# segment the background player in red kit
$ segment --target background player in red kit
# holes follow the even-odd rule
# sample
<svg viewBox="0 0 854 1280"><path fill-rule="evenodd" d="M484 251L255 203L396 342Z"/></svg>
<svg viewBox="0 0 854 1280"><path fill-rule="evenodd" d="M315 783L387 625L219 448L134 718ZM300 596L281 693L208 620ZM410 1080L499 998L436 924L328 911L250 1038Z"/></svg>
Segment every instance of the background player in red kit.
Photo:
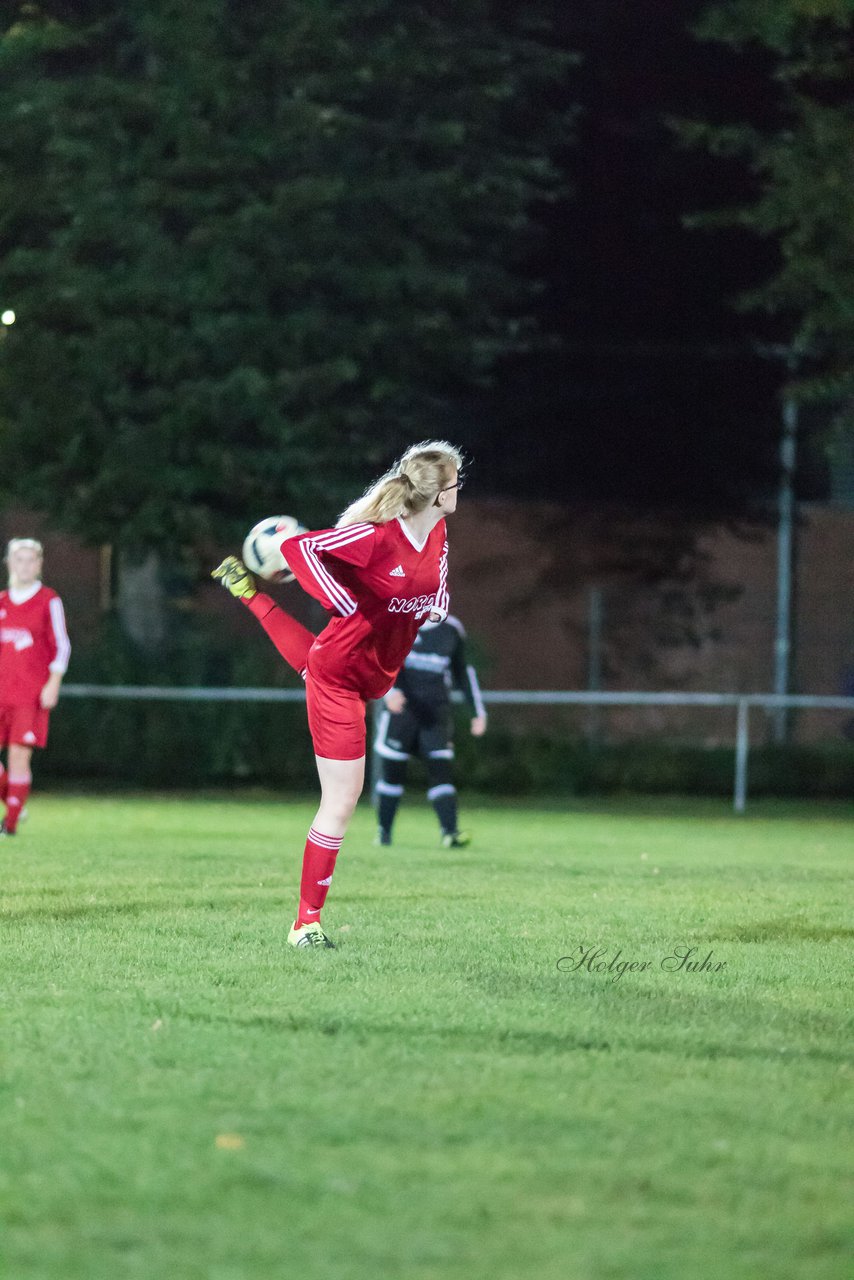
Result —
<svg viewBox="0 0 854 1280"><path fill-rule="evenodd" d="M462 458L457 449L442 440L412 446L395 465L342 514L335 528L302 534L283 541L282 553L301 586L335 615L318 638L257 590L252 576L237 557L228 557L213 574L254 613L281 654L306 680L307 711L321 786L321 803L310 830L304 852L299 911L287 941L294 946L334 946L319 923L340 846L365 781L366 702L383 696L391 687L423 620L443 620L448 613L446 516L455 511Z"/></svg>
<svg viewBox="0 0 854 1280"><path fill-rule="evenodd" d="M0 826L0 835L13 836L31 787L31 760L33 747L43 747L47 744L49 713L57 704L62 678L67 668L70 650L62 603L58 595L40 581L43 559L42 545L35 540L20 538L9 541L6 557L9 576L9 588L0 593L0 744L7 747L8 774L0 763L0 794L6 806L5 816Z"/></svg>

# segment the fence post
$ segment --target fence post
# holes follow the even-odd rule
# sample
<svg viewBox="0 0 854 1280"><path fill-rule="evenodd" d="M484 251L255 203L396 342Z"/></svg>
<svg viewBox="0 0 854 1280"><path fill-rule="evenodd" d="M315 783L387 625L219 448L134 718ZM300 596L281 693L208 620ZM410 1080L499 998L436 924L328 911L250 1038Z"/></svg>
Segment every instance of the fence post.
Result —
<svg viewBox="0 0 854 1280"><path fill-rule="evenodd" d="M589 589L588 598L588 645L587 684L588 692L600 692L602 684L602 642L603 620L603 592L601 587L594 586ZM587 711L586 736L590 746L598 746L601 735L601 708L595 703L590 703Z"/></svg>
<svg viewBox="0 0 854 1280"><path fill-rule="evenodd" d="M778 500L777 593L777 611L775 645L774 693L782 698L790 692L793 575L794 571L794 519L795 507L794 486L798 416L798 405L791 395L787 395L783 404L783 434L780 445L780 476ZM789 712L785 702L774 706L773 715L774 740L779 743L785 743L788 734ZM794 360L790 355L789 362L790 372L794 367Z"/></svg>
<svg viewBox="0 0 854 1280"><path fill-rule="evenodd" d="M739 814L744 813L746 808L749 741L749 704L747 698L740 698L737 705L736 747L735 760L734 811Z"/></svg>
<svg viewBox="0 0 854 1280"><path fill-rule="evenodd" d="M378 798L377 787L381 777L382 764L379 754L375 748L375 744L378 732L378 717L383 710L384 704L382 699L369 701L370 714L366 718L367 739L366 746L369 764L368 775L368 796L370 804L376 809L378 805Z"/></svg>

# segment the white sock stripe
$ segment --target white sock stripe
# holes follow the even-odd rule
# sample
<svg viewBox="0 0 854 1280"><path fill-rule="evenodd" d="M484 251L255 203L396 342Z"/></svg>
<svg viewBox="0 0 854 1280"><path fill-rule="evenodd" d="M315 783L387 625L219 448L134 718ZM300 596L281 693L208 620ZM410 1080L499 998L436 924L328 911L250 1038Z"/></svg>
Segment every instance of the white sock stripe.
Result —
<svg viewBox="0 0 854 1280"><path fill-rule="evenodd" d="M324 836L323 831L316 831L313 826L309 832L309 840L323 841L323 845L339 845L343 840L344 836Z"/></svg>
<svg viewBox="0 0 854 1280"><path fill-rule="evenodd" d="M392 796L401 796L405 793L403 785L391 784L381 780L377 784L376 789L377 793Z"/></svg>
<svg viewBox="0 0 854 1280"><path fill-rule="evenodd" d="M311 842L328 849L339 849L343 841L344 836L338 837L327 836L322 833L317 831L312 827L308 834L308 838Z"/></svg>
<svg viewBox="0 0 854 1280"><path fill-rule="evenodd" d="M456 788L452 785L446 784L442 784L431 788L427 792L427 798L432 801L442 795L456 794Z"/></svg>

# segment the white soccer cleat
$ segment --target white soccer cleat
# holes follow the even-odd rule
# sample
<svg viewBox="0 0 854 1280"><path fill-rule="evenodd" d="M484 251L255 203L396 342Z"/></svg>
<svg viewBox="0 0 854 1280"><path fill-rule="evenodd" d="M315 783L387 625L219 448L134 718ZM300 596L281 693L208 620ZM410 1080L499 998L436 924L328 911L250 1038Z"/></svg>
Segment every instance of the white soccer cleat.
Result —
<svg viewBox="0 0 854 1280"><path fill-rule="evenodd" d="M319 922L313 922L297 927L295 923L288 934L287 943L294 948L317 947L335 949L335 945L322 929Z"/></svg>

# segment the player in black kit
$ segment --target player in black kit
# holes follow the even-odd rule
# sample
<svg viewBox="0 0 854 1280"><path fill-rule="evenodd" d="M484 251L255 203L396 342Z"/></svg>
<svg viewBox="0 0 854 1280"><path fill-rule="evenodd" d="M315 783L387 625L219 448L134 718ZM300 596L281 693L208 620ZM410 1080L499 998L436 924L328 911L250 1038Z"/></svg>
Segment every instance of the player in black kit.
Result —
<svg viewBox="0 0 854 1280"><path fill-rule="evenodd" d="M429 787L427 793L440 822L442 846L450 848L468 845L471 836L458 830L457 795L452 776L453 740L450 694L454 686L463 693L472 711L471 732L475 737L485 733L487 719L474 669L466 660L464 628L458 619L450 616L443 622L423 624L392 690L385 696L374 745L382 768L376 791L380 844L391 845L394 818L404 791L408 760L412 754L419 754L427 764Z"/></svg>

